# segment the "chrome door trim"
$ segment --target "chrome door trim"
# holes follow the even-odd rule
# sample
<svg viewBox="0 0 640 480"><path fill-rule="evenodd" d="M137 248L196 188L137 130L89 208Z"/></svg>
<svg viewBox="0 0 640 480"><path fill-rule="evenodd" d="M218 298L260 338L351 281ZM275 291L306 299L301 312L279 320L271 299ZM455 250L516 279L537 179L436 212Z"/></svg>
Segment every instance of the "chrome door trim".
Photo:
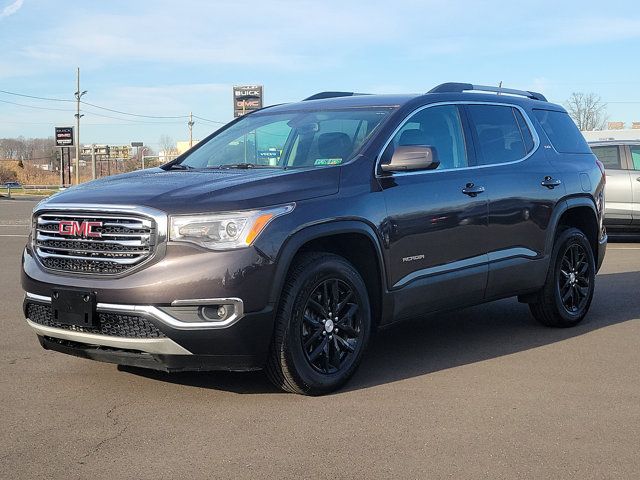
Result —
<svg viewBox="0 0 640 480"><path fill-rule="evenodd" d="M377 179L399 176L403 176L427 174L434 174L443 172L472 170L490 167L515 164L523 162L528 159L536 153L541 144L539 136L532 122L527 113L521 106L514 104L498 102L466 101L445 101L424 105L415 109L407 115L389 137L376 157L375 168L375 175ZM383 175L379 173L379 168L382 155L395 136L413 115L425 109L445 105L483 105L504 106L518 109L522 115L532 135L534 143L533 149L524 157L515 161L483 165L479 165L457 168L453 168L438 170L422 170L411 172L393 172L390 176L389 174Z"/></svg>

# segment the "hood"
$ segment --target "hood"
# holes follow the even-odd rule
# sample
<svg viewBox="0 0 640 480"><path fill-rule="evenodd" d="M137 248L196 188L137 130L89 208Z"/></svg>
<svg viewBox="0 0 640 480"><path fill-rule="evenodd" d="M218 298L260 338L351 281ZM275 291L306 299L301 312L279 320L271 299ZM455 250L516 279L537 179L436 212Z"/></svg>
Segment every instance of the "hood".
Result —
<svg viewBox="0 0 640 480"><path fill-rule="evenodd" d="M340 167L315 168L306 169L255 169L165 170L158 168L143 170L104 178L85 183L53 195L45 203L124 205L138 205L151 207L171 213L192 213L216 211L241 210L304 200L338 193Z"/></svg>

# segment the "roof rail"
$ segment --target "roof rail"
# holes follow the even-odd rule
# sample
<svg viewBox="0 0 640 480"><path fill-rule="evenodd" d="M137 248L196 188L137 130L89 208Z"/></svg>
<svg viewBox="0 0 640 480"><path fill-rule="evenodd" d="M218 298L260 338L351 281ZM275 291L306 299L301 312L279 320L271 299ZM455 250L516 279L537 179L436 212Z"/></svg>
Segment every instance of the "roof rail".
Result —
<svg viewBox="0 0 640 480"><path fill-rule="evenodd" d="M353 96L364 95L368 95L363 93L348 92L332 91L326 91L324 92L320 92L303 99L303 101L332 98L341 97Z"/></svg>
<svg viewBox="0 0 640 480"><path fill-rule="evenodd" d="M546 102L547 100L545 96L539 93L535 92L498 87L477 85L466 83L455 83L451 82L439 85L431 89L428 93L461 93L465 91L493 92L499 94L506 94L522 96L532 99Z"/></svg>

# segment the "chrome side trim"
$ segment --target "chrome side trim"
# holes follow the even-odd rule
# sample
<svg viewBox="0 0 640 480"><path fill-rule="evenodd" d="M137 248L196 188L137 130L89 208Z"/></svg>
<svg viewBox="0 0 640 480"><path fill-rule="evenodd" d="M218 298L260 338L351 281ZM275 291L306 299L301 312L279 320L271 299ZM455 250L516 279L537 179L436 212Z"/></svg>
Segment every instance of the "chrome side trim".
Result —
<svg viewBox="0 0 640 480"><path fill-rule="evenodd" d="M38 335L73 341L91 345L109 346L107 347L137 350L152 354L192 355L193 354L169 338L139 339L138 338L116 337L75 331L44 326L27 319L27 323Z"/></svg>
<svg viewBox="0 0 640 480"><path fill-rule="evenodd" d="M243 301L238 298L213 298L209 299L175 300L170 304L174 306L230 304L234 305L234 314L224 321L218 322L184 322L168 314L162 310L154 306L146 305L136 305L97 303L96 309L100 312L108 312L139 315L152 318L161 322L173 328L181 330L222 329L231 326L244 316L244 312ZM26 292L26 298L35 301L43 303L51 303L51 298L46 296L38 295Z"/></svg>
<svg viewBox="0 0 640 480"><path fill-rule="evenodd" d="M514 258L536 259L540 256L536 251L523 247L515 247L502 250L493 251L488 253L457 261L414 271L403 277L394 284L392 288L397 288L402 287L415 280L426 277L442 274L451 273L451 272L468 268L476 267Z"/></svg>
<svg viewBox="0 0 640 480"><path fill-rule="evenodd" d="M393 172L390 176L406 176L411 175L434 174L450 171L457 171L472 170L521 163L534 155L540 146L540 139L536 130L526 111L520 106L515 104L495 102L467 101L449 101L445 102L440 102L424 105L415 109L407 115L393 132L383 146L376 158L375 169L375 174L376 178L390 178L389 174L383 175L379 173L379 168L382 156L388 146L396 135L407 122L417 113L425 109L438 106L453 105L487 105L513 107L519 110L531 132L534 141L534 145L531 151L524 157L514 161L494 164L480 165L448 169L424 170L404 172Z"/></svg>
<svg viewBox="0 0 640 480"><path fill-rule="evenodd" d="M400 288L418 279L431 276L448 273L459 270L486 265L488 265L488 254L482 254L477 256L449 263L426 268L414 271L403 277L394 284L392 288Z"/></svg>

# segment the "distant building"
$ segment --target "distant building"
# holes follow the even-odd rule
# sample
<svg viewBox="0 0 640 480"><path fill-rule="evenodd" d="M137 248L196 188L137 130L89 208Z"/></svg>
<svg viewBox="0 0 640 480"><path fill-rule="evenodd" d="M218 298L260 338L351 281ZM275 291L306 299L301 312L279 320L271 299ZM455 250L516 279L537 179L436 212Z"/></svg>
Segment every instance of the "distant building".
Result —
<svg viewBox="0 0 640 480"><path fill-rule="evenodd" d="M634 122L634 125L639 125L639 126L635 126L631 129L614 129L590 131L583 131L582 133L587 141L617 140L640 140L640 126L640 122Z"/></svg>
<svg viewBox="0 0 640 480"><path fill-rule="evenodd" d="M607 125L607 129L610 130L623 130L625 126L625 122L616 121L614 122L608 122Z"/></svg>
<svg viewBox="0 0 640 480"><path fill-rule="evenodd" d="M95 148L95 153L100 159L105 160L127 160L131 157L131 147L128 145L113 145L98 144L94 145L83 145L81 149L81 155L90 157L92 153L92 148Z"/></svg>
<svg viewBox="0 0 640 480"><path fill-rule="evenodd" d="M179 155L183 153L184 153L191 148L190 143L189 141L178 141L176 144L176 148ZM198 140L193 140L193 142L192 142L194 146L200 141Z"/></svg>

